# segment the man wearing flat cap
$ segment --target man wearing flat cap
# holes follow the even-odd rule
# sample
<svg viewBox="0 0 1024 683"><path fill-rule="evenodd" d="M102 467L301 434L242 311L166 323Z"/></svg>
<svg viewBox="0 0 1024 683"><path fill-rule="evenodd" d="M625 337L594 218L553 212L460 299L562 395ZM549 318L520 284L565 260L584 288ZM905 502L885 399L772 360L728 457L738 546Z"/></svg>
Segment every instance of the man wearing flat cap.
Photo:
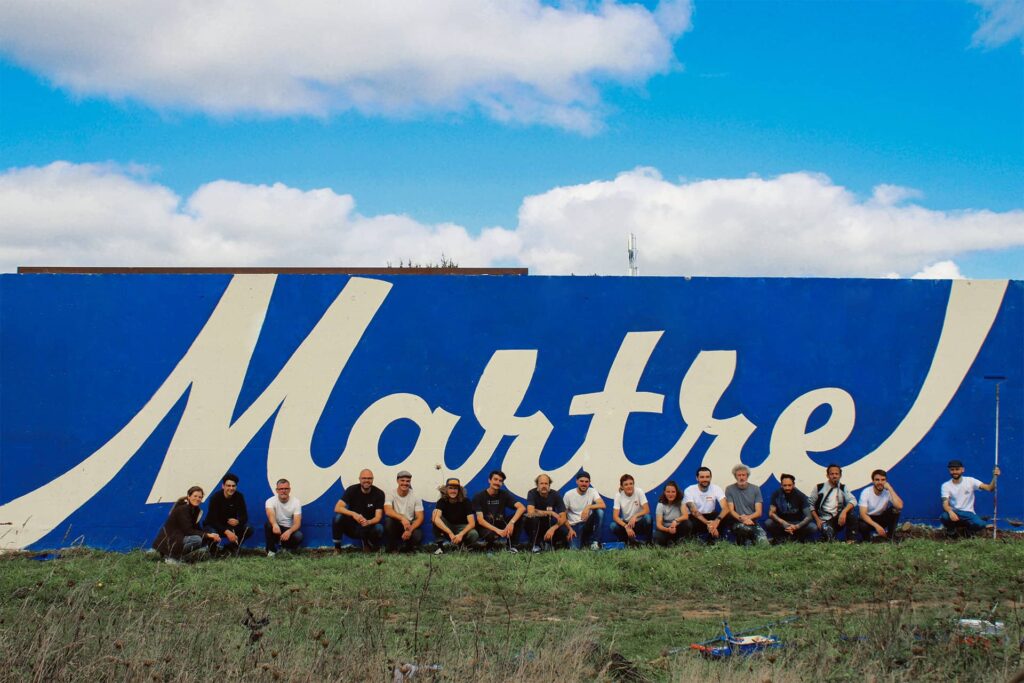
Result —
<svg viewBox="0 0 1024 683"><path fill-rule="evenodd" d="M412 490L411 482L412 476L410 472L403 470L397 473L397 486L388 493L384 506L385 524L385 537L388 551L411 552L418 548L423 538L424 509L421 498Z"/></svg>

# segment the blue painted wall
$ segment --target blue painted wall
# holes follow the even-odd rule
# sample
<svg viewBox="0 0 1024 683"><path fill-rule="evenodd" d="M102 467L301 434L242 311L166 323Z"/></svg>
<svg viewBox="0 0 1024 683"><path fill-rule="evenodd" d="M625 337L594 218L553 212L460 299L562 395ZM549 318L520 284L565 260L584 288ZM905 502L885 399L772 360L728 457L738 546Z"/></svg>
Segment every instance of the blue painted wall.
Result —
<svg viewBox="0 0 1024 683"><path fill-rule="evenodd" d="M873 450L895 430L921 392L943 330L952 286L948 281L686 278L392 276L364 278L392 285L337 380L311 437L311 457L320 467L330 467L345 447L353 424L372 402L392 393L408 393L460 417L445 445L438 477L462 464L484 433L474 417L473 393L489 360L497 350L537 350L535 371L516 416L541 412L554 426L540 456L543 469L555 469L576 452L591 427L591 416L568 414L573 396L600 391L627 333L662 331L637 388L664 396L661 413L633 413L627 422L622 449L639 466L662 459L685 428L678 406L681 380L701 351L735 351L736 374L713 410L717 419L741 414L757 426L738 454L753 467L768 458L772 431L780 414L799 396L822 387L842 388L856 403L856 421L848 438L835 448L809 456L823 468L817 478L802 477L797 486L809 492L827 462L852 463ZM79 539L92 546L119 549L147 546L167 514L169 502L146 503L190 395L184 392L130 459L65 519L29 543L11 541L26 521L11 505L70 471L104 446L136 416L186 354L233 280L229 275L0 275L0 524L8 547L52 548ZM984 375L1006 375L1001 391L1001 442L1000 517L1024 517L1024 282L1009 282L979 351L937 421L889 474L906 503L905 518L934 520L941 510L938 493L949 457L965 460L969 474L988 481L994 458L994 385ZM351 279L343 276L278 276L233 412L236 418L264 391ZM274 421L272 417L228 463L239 476L254 519L262 519L263 500L269 496L267 456ZM411 420L397 420L382 432L379 459L368 457L363 465L379 469L401 465L420 432ZM321 495L303 502L307 537L313 545L329 544L331 511L343 485L337 481ZM715 437L704 434L671 477L687 486ZM509 436L468 484L472 493L483 487L487 469L502 465ZM808 432L828 422L831 411L825 406L810 415ZM991 515L992 495L979 493L978 512ZM415 489L428 499L438 481L414 482ZM762 484L766 499L778 484L772 476ZM732 483L728 471L715 471L715 483ZM656 495L663 480L648 489Z"/></svg>

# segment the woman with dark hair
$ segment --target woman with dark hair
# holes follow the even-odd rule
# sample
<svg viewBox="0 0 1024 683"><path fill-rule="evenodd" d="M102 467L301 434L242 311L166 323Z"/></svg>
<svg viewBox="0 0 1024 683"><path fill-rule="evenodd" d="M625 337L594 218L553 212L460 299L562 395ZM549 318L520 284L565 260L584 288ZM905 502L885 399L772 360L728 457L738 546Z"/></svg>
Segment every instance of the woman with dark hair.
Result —
<svg viewBox="0 0 1024 683"><path fill-rule="evenodd" d="M152 547L160 553L168 564L178 564L185 557L204 547L209 548L219 543L221 539L217 533L208 533L201 530L198 525L202 512L199 506L204 496L204 490L198 486L189 487L186 496L178 499L172 508L167 519L154 540Z"/></svg>
<svg viewBox="0 0 1024 683"><path fill-rule="evenodd" d="M689 537L692 530L686 506L682 505L682 496L678 486L675 481L670 481L665 484L656 509L655 529L653 535L655 543L661 546L673 545Z"/></svg>

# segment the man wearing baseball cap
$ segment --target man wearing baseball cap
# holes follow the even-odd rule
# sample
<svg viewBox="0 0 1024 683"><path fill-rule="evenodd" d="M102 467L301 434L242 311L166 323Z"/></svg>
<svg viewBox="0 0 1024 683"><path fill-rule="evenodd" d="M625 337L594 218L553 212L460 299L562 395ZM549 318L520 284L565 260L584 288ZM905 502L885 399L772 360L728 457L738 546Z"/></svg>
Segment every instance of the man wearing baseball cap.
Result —
<svg viewBox="0 0 1024 683"><path fill-rule="evenodd" d="M388 493L384 506L386 544L389 551L413 551L421 544L423 536L424 509L421 498L413 492L411 485L412 476L410 472L403 470L397 473L397 487Z"/></svg>
<svg viewBox="0 0 1024 683"><path fill-rule="evenodd" d="M960 460L954 459L947 464L951 479L941 485L941 495L943 511L940 519L946 530L947 537L952 538L959 533L970 534L986 528L985 522L974 512L975 491L979 489L985 491L994 491L1000 471L998 467L993 468L993 477L990 483L986 484L975 478L963 476L964 466Z"/></svg>

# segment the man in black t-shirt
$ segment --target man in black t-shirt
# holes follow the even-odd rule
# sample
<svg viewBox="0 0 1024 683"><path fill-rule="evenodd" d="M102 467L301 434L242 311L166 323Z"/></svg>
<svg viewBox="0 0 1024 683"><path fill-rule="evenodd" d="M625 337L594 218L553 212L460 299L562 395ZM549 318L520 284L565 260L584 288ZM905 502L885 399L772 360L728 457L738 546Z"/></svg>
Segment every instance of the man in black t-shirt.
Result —
<svg viewBox="0 0 1024 683"><path fill-rule="evenodd" d="M241 544L254 532L249 525L245 499L241 492L237 490L238 476L228 471L222 479L222 488L211 495L209 499L208 512L204 525L206 531L218 534L222 540L224 551L239 554Z"/></svg>
<svg viewBox="0 0 1024 683"><path fill-rule="evenodd" d="M516 522L525 514L525 506L514 498L503 486L505 475L501 470L494 470L488 474L489 487L473 497L473 507L476 513L478 527L481 535L481 542L487 547L498 545L506 545L511 552L518 552L515 546L517 529ZM508 510L514 511L510 518L506 514Z"/></svg>
<svg viewBox="0 0 1024 683"><path fill-rule="evenodd" d="M467 500L465 492L458 478L449 478L444 487L440 488L441 496L437 503L432 517L434 538L437 544L436 554L443 554L445 549L458 548L462 549L471 547L479 540L479 534L475 528L476 522L472 504Z"/></svg>
<svg viewBox="0 0 1024 683"><path fill-rule="evenodd" d="M771 495L768 518L763 525L772 543L788 540L798 540L803 543L812 540L817 532L817 527L812 516L812 507L808 497L795 487L795 477L790 474L781 474L779 478L781 486Z"/></svg>
<svg viewBox="0 0 1024 683"><path fill-rule="evenodd" d="M556 491L551 491L551 479L549 475L542 473L535 480L536 487L528 492L527 499L526 526L528 539L533 552L540 552L543 546L563 546L567 544L568 528L566 521L566 510L561 495Z"/></svg>
<svg viewBox="0 0 1024 683"><path fill-rule="evenodd" d="M385 495L382 490L373 485L374 477L372 471L365 469L359 473L359 483L351 485L345 489L343 496L337 503L334 510L335 514L332 526L332 536L336 554L340 552L344 534L359 541L364 551L376 550L380 547L384 529L382 524Z"/></svg>

